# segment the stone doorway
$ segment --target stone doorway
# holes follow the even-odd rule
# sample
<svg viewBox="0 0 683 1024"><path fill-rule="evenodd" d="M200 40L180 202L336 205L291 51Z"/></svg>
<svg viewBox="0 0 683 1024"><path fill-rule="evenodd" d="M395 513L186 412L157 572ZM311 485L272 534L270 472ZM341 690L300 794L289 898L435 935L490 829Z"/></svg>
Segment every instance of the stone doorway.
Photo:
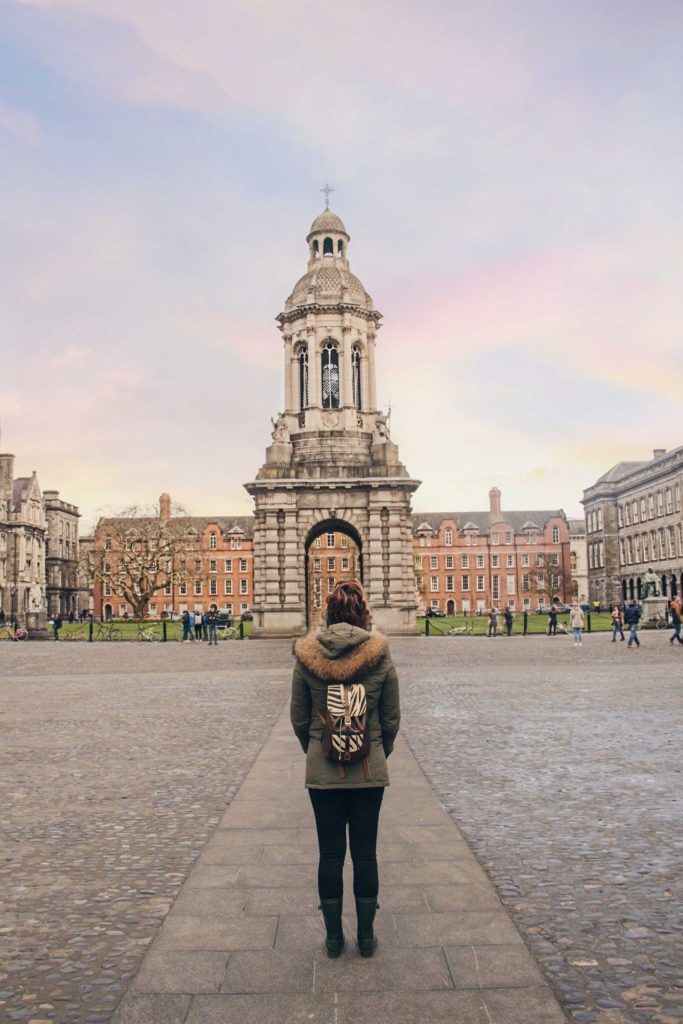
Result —
<svg viewBox="0 0 683 1024"><path fill-rule="evenodd" d="M307 629L318 629L325 609L327 596L341 580L356 579L363 583L363 562L361 538L353 527L341 520L326 520L317 524L309 533L305 547L305 584Z"/></svg>

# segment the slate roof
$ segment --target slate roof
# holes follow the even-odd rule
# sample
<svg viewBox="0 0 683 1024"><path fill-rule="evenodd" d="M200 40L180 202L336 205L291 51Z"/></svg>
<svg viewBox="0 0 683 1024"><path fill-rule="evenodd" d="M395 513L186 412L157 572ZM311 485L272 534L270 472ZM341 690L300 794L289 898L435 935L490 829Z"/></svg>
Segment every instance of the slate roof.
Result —
<svg viewBox="0 0 683 1024"><path fill-rule="evenodd" d="M192 516L180 517L172 516L173 524L186 525L188 531L192 529L201 534L208 526L217 525L224 536L232 532L236 527L243 531L247 539L252 539L254 531L254 516L219 516L215 517L201 516ZM110 524L119 526L127 522L133 525L152 520L157 521L157 517L131 517L127 519L118 517L103 517L99 522L99 526Z"/></svg>
<svg viewBox="0 0 683 1024"><path fill-rule="evenodd" d="M32 477L14 478L12 492L12 501L13 509L17 510L22 502L25 498L32 482Z"/></svg>
<svg viewBox="0 0 683 1024"><path fill-rule="evenodd" d="M500 513L493 513L489 511L436 513L418 513L412 516L414 533L419 525L426 522L437 533L440 526L445 520L451 520L455 522L459 530L463 530L466 526L475 525L482 535L489 533L491 528L497 525L506 524L511 525L515 533L521 533L528 522L532 521L539 529L543 529L548 521L553 518L565 518L564 512L560 509L553 510L540 510L504 511Z"/></svg>
<svg viewBox="0 0 683 1024"><path fill-rule="evenodd" d="M640 461L626 461L618 463L599 478L595 483L608 482L615 482L626 476L632 471L646 465L645 459Z"/></svg>

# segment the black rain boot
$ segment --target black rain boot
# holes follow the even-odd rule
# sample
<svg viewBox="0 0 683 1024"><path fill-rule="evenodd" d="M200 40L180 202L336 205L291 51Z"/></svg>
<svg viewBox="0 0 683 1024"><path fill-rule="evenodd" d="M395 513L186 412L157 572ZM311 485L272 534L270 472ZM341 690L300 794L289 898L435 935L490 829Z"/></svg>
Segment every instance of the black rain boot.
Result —
<svg viewBox="0 0 683 1024"><path fill-rule="evenodd" d="M373 956L377 943L374 933L373 925L378 904L377 898L362 898L356 897L355 900L358 926L357 935L358 944L361 955L367 958Z"/></svg>
<svg viewBox="0 0 683 1024"><path fill-rule="evenodd" d="M328 957L333 958L339 957L345 942L342 927L342 898L325 900L321 899L320 906L323 916L327 932L325 944Z"/></svg>

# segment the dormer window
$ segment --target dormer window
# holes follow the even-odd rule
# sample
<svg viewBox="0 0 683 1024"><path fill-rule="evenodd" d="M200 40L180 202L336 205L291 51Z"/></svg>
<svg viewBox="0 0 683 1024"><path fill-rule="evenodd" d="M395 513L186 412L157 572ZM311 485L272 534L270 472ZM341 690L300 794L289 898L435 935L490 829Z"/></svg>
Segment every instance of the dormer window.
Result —
<svg viewBox="0 0 683 1024"><path fill-rule="evenodd" d="M327 255L334 256L334 248L333 239L330 237L325 237L323 244L323 256Z"/></svg>

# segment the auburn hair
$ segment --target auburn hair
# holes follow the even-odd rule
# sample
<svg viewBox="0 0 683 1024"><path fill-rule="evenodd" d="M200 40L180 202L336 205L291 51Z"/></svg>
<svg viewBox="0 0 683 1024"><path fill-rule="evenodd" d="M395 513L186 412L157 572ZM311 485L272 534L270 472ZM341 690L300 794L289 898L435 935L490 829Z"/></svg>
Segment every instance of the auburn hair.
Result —
<svg viewBox="0 0 683 1024"><path fill-rule="evenodd" d="M347 580L338 583L327 599L326 621L328 626L337 623L348 623L366 630L370 629L371 613L362 584L355 580Z"/></svg>

